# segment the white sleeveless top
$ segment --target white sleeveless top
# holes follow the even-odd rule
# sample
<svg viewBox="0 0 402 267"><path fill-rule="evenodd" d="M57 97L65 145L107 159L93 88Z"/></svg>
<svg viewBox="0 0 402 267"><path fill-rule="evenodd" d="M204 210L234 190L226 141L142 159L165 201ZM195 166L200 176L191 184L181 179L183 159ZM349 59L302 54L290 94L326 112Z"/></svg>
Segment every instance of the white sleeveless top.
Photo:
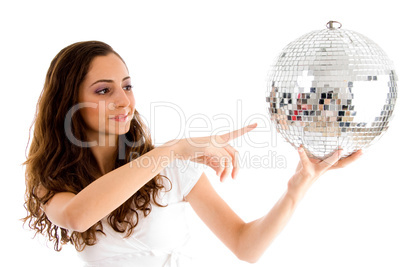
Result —
<svg viewBox="0 0 402 267"><path fill-rule="evenodd" d="M189 193L200 177L203 171L203 166L190 161L175 160L160 173L166 175L172 183L172 188L169 192L161 192L159 202L167 207L158 207L152 203L152 210L148 216L144 218L141 212L139 215L139 224L134 228L133 233L130 237L124 239L124 235L113 230L107 222L106 218L102 219L103 231L107 235L97 234L97 243L93 246L86 246L82 252L78 252L79 257L85 262L85 266L142 267L179 267L192 266L191 261L191 256L186 246L190 238L189 229L186 218L186 209L189 205L188 202L184 201L184 197ZM168 190L170 185L168 181L164 182Z"/></svg>

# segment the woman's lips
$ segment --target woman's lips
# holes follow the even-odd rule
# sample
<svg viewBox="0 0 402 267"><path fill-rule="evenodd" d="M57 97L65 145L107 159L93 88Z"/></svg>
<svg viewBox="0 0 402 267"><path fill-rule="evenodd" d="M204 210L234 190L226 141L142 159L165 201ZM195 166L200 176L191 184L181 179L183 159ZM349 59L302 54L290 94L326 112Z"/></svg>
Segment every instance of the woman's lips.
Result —
<svg viewBox="0 0 402 267"><path fill-rule="evenodd" d="M126 115L119 115L109 118L119 122L125 122L127 120L128 116L128 114Z"/></svg>

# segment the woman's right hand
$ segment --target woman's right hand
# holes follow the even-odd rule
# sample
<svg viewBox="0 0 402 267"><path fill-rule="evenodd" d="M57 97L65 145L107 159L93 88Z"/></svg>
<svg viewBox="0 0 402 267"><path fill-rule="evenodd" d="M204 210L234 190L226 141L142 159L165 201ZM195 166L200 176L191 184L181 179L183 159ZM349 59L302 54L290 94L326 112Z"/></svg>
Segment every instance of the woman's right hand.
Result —
<svg viewBox="0 0 402 267"><path fill-rule="evenodd" d="M230 141L247 133L256 128L257 123L255 123L242 128L225 134L202 137L194 137L171 141L165 145L173 142L173 145L177 147L174 150L178 158L204 164L212 168L220 178L221 182L225 179L230 172L231 165L233 167L231 175L233 179L236 177L239 170L238 157L238 151L229 144Z"/></svg>

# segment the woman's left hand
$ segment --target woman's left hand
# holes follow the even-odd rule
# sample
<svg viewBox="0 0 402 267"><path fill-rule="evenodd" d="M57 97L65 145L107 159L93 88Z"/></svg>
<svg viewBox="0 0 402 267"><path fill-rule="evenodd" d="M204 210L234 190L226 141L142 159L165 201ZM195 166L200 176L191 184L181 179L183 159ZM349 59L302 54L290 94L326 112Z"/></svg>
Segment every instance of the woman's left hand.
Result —
<svg viewBox="0 0 402 267"><path fill-rule="evenodd" d="M333 155L328 158L324 160L320 160L308 157L303 147L299 147L298 150L300 160L295 173L289 181L288 184L288 190L292 191L297 192L297 195L303 196L310 186L322 175L329 170L341 168L345 167L351 163L355 161L362 155L361 149L356 152L345 158L341 159L342 150L337 150Z"/></svg>

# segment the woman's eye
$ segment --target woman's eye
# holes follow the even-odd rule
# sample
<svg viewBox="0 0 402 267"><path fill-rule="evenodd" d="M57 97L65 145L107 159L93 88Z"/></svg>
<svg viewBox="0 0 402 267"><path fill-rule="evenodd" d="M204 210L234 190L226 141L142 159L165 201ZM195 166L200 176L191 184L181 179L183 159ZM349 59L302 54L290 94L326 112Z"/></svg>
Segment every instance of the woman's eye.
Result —
<svg viewBox="0 0 402 267"><path fill-rule="evenodd" d="M110 91L109 88L105 88L100 90L99 90L95 93L102 95L103 95Z"/></svg>
<svg viewBox="0 0 402 267"><path fill-rule="evenodd" d="M125 90L130 91L132 90L132 86L130 85L128 85L124 87Z"/></svg>

